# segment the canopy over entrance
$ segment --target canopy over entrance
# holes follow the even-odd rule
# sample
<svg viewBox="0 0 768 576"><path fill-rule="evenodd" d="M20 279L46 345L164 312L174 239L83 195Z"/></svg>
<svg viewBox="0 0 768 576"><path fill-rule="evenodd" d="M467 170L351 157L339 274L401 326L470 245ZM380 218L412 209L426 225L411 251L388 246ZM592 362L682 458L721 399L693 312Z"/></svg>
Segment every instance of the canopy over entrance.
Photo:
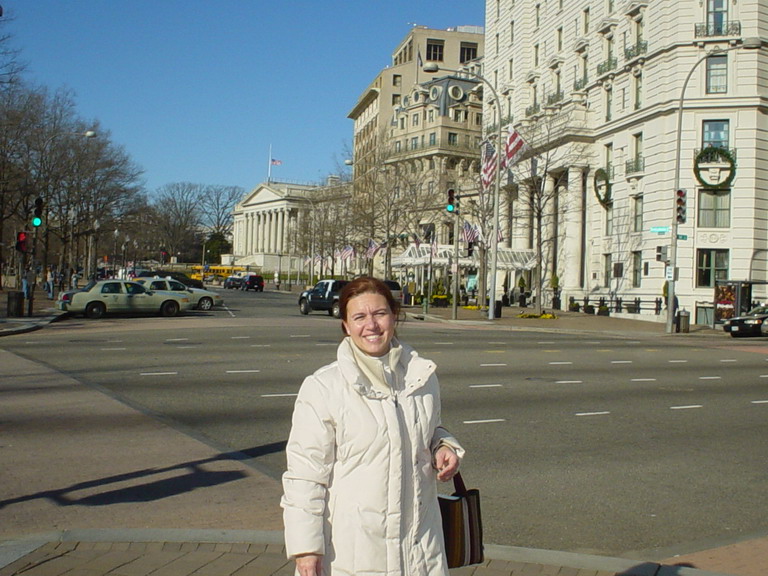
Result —
<svg viewBox="0 0 768 576"><path fill-rule="evenodd" d="M404 252L392 258L392 266L397 268L422 266L431 264L435 266L448 266L454 254L454 245L437 245L433 253L433 246L429 244L410 244ZM518 270L530 270L535 267L536 261L535 251L528 249L514 249L500 246L498 250L498 269L507 271ZM471 256L459 258L459 268L478 268L480 264L477 254Z"/></svg>

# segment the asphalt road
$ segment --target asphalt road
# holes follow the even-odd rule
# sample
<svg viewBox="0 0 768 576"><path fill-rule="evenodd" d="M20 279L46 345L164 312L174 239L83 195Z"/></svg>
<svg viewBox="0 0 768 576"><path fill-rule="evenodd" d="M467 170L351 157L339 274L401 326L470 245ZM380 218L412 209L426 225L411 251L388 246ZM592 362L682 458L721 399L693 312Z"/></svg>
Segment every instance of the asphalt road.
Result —
<svg viewBox="0 0 768 576"><path fill-rule="evenodd" d="M488 543L646 558L665 557L698 543L766 533L768 489L766 433L768 429L768 348L721 341L694 344L677 341L631 340L606 336L462 328L447 324L407 322L400 327L401 337L438 363L442 389L444 423L457 434L469 451L464 466L464 479L481 490ZM245 452L251 464L279 479L293 402L303 377L333 359L341 333L338 322L321 313L299 316L294 295L224 291L228 309L176 318L111 318L95 321L72 318L35 333L3 338L1 346L105 391L223 450Z"/></svg>

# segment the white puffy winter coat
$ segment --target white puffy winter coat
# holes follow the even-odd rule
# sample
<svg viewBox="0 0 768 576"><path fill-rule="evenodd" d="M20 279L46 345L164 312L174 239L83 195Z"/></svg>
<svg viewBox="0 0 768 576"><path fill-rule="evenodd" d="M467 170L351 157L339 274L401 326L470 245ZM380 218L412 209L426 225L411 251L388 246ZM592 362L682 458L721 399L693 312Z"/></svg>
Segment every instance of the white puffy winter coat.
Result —
<svg viewBox="0 0 768 576"><path fill-rule="evenodd" d="M411 347L404 345L400 361L405 373L402 389L393 394L384 394L372 388L355 363L349 339L345 339L338 348L337 361L319 370L303 382L295 405L292 428L287 447L287 470L283 477L284 494L281 504L284 509L285 535L288 557L309 553L323 554L323 576L448 576L432 455L441 444L449 444L462 457L463 451L456 441L440 424L440 398L434 363L420 357Z"/></svg>

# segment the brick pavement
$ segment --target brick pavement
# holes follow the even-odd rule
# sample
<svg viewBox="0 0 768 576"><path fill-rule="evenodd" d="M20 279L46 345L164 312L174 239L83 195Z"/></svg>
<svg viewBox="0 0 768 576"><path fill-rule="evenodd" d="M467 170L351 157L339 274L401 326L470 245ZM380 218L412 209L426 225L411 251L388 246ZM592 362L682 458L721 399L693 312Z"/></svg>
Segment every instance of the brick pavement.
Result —
<svg viewBox="0 0 768 576"><path fill-rule="evenodd" d="M286 561L280 533L279 481L250 467L234 454L223 454L201 440L184 434L98 390L0 349L0 542L0 576L94 576L293 575L293 566ZM758 538L719 546L668 560L645 562L568 553L488 545L486 563L452 571L453 576L704 576L708 575L763 576L768 566L768 538ZM521 329L614 333L630 337L639 334L664 334L664 324L612 317L588 317L582 314L563 313L558 320L518 319L508 307L493 326ZM725 333L697 326L689 335L665 336L721 340ZM463 325L490 326L477 311L460 311ZM0 331L12 324L5 316L5 295L0 291ZM51 320L51 311L40 305L33 321L43 324ZM426 321L450 318L450 309L433 310ZM29 322L15 320L12 332L29 329Z"/></svg>

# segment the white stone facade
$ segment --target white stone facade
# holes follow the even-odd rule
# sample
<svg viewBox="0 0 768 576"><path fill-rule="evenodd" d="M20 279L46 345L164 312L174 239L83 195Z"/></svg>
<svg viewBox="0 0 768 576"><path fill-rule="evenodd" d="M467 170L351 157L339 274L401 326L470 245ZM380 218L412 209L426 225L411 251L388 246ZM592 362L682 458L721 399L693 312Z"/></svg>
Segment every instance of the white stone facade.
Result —
<svg viewBox="0 0 768 576"><path fill-rule="evenodd" d="M498 87L505 115L508 110L521 134L532 133L537 126L565 117L564 142L584 142L585 152L577 162L551 167L546 177L553 186L553 173L568 174L559 184L557 207L545 228L550 236L545 259L546 276L558 274L565 304L568 298L622 297L625 303L639 297L645 303L661 296L667 273L664 263L656 260L656 247L670 245L670 234L651 231L673 226L675 219L675 178L678 108L686 76L692 73L683 98L679 185L687 190L687 219L679 228L677 263L679 274L675 287L680 306L691 312L691 322L711 323L715 279L768 281L768 46L752 50L741 47L745 38L768 38L765 0L486 0L485 53L483 75ZM710 146L723 147L736 159L736 174L730 185L706 187L693 172L697 152ZM532 248L534 243L530 220L517 213L512 205L513 247ZM599 168L605 169L611 185L611 201L600 203L594 177ZM720 160L701 164L703 181L709 175L722 182L729 168ZM752 300L768 300L765 284L754 284ZM715 60L704 55L720 49Z"/></svg>

